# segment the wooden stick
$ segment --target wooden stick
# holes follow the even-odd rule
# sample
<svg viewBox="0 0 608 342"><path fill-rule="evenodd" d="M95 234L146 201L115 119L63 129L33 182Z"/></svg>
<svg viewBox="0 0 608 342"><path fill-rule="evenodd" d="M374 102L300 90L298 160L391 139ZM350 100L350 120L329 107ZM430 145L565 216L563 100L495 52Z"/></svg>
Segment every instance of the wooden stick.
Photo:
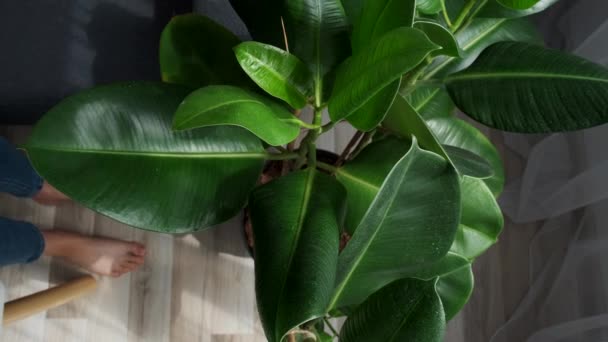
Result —
<svg viewBox="0 0 608 342"><path fill-rule="evenodd" d="M94 291L97 287L97 283L94 277L88 275L70 281L55 287L24 297L11 301L6 303L4 309L3 325L7 325L44 311L67 303L77 298Z"/></svg>

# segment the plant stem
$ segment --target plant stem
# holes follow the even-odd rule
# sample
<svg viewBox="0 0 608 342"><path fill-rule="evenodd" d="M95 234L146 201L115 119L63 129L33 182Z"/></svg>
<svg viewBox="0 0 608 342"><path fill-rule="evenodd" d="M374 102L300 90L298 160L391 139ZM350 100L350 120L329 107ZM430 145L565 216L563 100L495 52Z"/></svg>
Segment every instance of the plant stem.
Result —
<svg viewBox="0 0 608 342"><path fill-rule="evenodd" d="M424 73L428 65L432 64L432 59L427 59L419 64L419 65L410 71L407 75L403 77L402 82L400 88L405 91L406 94L409 93L409 89L410 89L415 85L417 81Z"/></svg>
<svg viewBox="0 0 608 342"><path fill-rule="evenodd" d="M485 6L487 4L488 0L482 0L480 4L477 7L471 14L465 23L465 24L458 28L455 33L457 33L465 29L469 26L479 13Z"/></svg>
<svg viewBox="0 0 608 342"><path fill-rule="evenodd" d="M446 0L440 0L442 8L442 12L447 25L451 28L453 25L450 19L445 3Z"/></svg>
<svg viewBox="0 0 608 342"><path fill-rule="evenodd" d="M319 107L315 108L315 112L313 121L313 125L319 126L319 128L310 131L309 135L307 136L308 140L308 164L310 168L315 168L317 163L316 148L316 141L320 134L322 130L320 126L322 119L323 109Z"/></svg>
<svg viewBox="0 0 608 342"><path fill-rule="evenodd" d="M324 321L326 324L330 329L334 335L334 337L338 337L339 335L339 333L337 331L329 321L325 316Z"/></svg>
<svg viewBox="0 0 608 342"><path fill-rule="evenodd" d="M353 136L339 157L335 164L336 166L340 166L344 161L355 145L359 140L363 134L361 131L357 131Z"/></svg>
<svg viewBox="0 0 608 342"><path fill-rule="evenodd" d="M296 118L291 118L293 119L286 119L282 120L283 122L292 123L297 125L303 128L308 129L317 129L322 127L319 125L309 124L301 120Z"/></svg>
<svg viewBox="0 0 608 342"><path fill-rule="evenodd" d="M288 160L297 159L300 155L296 153L287 153L277 154L267 153L265 159L268 160L276 160L274 161Z"/></svg>
<svg viewBox="0 0 608 342"><path fill-rule="evenodd" d="M451 28L452 32L456 32L461 26L464 22L465 20L468 16L470 12L477 2L477 0L469 0L465 5L458 17L454 23Z"/></svg>
<svg viewBox="0 0 608 342"><path fill-rule="evenodd" d="M427 86L442 87L444 84L442 80L436 79L428 79L426 80L419 80L416 82L416 86Z"/></svg>
<svg viewBox="0 0 608 342"><path fill-rule="evenodd" d="M373 130L365 133L359 142L357 146L353 152L350 155L348 159L351 159L357 156L359 152L363 149L372 138L375 133L376 129Z"/></svg>
<svg viewBox="0 0 608 342"><path fill-rule="evenodd" d="M273 146L271 147L277 150L281 153L287 153L289 152L285 147L281 146Z"/></svg>
<svg viewBox="0 0 608 342"><path fill-rule="evenodd" d="M333 129L336 124L336 122L329 122L321 127L322 129L321 135Z"/></svg>
<svg viewBox="0 0 608 342"><path fill-rule="evenodd" d="M336 173L338 169L336 166L328 164L321 162L317 162L317 167L323 170L327 171L331 173Z"/></svg>

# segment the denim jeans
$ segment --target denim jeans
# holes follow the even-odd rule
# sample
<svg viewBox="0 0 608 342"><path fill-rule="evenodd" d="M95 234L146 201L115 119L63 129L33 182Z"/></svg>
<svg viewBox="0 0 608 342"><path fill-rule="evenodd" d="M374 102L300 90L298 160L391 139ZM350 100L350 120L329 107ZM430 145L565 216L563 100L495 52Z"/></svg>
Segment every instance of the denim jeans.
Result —
<svg viewBox="0 0 608 342"><path fill-rule="evenodd" d="M31 262L38 259L41 255L44 249L44 239L39 229L31 223L18 221L0 217L0 266ZM38 193L42 187L43 181L30 164L24 153L18 150L4 139L0 136L0 192L5 192L15 196L25 198L32 197Z"/></svg>

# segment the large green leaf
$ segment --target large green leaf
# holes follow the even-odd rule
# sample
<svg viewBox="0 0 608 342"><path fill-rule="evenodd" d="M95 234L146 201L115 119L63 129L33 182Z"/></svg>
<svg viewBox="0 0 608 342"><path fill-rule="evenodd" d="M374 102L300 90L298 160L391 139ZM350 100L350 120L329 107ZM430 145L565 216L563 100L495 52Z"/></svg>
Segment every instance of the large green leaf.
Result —
<svg viewBox="0 0 608 342"><path fill-rule="evenodd" d="M474 283L473 273L470 264L466 266L439 278L436 285L436 289L441 299L447 321L451 320L464 306L468 301L473 291Z"/></svg>
<svg viewBox="0 0 608 342"><path fill-rule="evenodd" d="M460 215L460 193L457 173L444 159L433 153L420 149L414 140L409 152L395 165L385 180L348 244L340 255L336 291L329 308L336 308L360 303L379 288L407 274L418 265L435 261L444 257L452 243L457 228Z"/></svg>
<svg viewBox="0 0 608 342"><path fill-rule="evenodd" d="M367 101L364 105L347 118L348 122L354 127L359 130L366 132L373 130L381 123L385 116L388 108L390 107L396 96L400 88L401 80L398 79L381 90Z"/></svg>
<svg viewBox="0 0 608 342"><path fill-rule="evenodd" d="M285 51L275 47L261 43L255 42L247 42L239 44L235 49L236 56L241 66L250 77L263 89L270 94L285 101L294 108L299 109L305 106L312 90L312 78L309 70L304 63L294 56Z"/></svg>
<svg viewBox="0 0 608 342"><path fill-rule="evenodd" d="M461 181L462 207L460 223L455 239L450 250L471 260L482 254L484 252L496 242L503 228L504 220L500 209L492 193L484 182L478 179L467 177L463 177Z"/></svg>
<svg viewBox="0 0 608 342"><path fill-rule="evenodd" d="M286 26L291 52L308 64L318 85L322 82L322 78L336 65L342 61L350 52L348 36L348 21L340 0L291 0L285 2L286 10Z"/></svg>
<svg viewBox="0 0 608 342"><path fill-rule="evenodd" d="M541 0L496 0L498 3L508 8L519 10L523 10L528 9L536 4Z"/></svg>
<svg viewBox="0 0 608 342"><path fill-rule="evenodd" d="M426 121L427 125L441 144L459 147L463 149L468 150L480 156L489 162L493 170L493 176L483 180L497 197L502 192L504 181L504 171L501 158L498 152L494 146L485 135L474 127L462 120L452 117L447 118L436 118Z"/></svg>
<svg viewBox="0 0 608 342"><path fill-rule="evenodd" d="M509 6L506 2L512 0L490 0L482 10L478 14L479 17L502 18L510 18L526 16L540 12L555 4L559 0L532 0L528 1L528 4L532 3L531 7L524 8L512 6Z"/></svg>
<svg viewBox="0 0 608 342"><path fill-rule="evenodd" d="M443 341L445 326L445 315L441 301L435 289L435 281L423 281L412 279L404 279L393 282L380 290L363 303L345 323L340 335L340 341L347 342L391 342L412 341L439 342Z"/></svg>
<svg viewBox="0 0 608 342"><path fill-rule="evenodd" d="M608 70L578 57L532 44L513 42L501 42L493 45L486 49L473 65L461 72L451 75L446 79L448 91L458 107L474 119L489 126L503 130L526 133L540 133L576 130L596 126L608 122Z"/></svg>
<svg viewBox="0 0 608 342"><path fill-rule="evenodd" d="M173 126L177 130L183 130L210 126L225 125L239 126L248 130L272 146L284 145L292 141L299 135L300 127L293 123L297 119L286 109L265 99L261 96L234 86L209 86L197 90L186 97L176 111Z"/></svg>
<svg viewBox="0 0 608 342"><path fill-rule="evenodd" d="M428 20L418 20L414 25L414 27L424 32L433 42L441 47L441 50L433 51L432 56L445 55L455 57L460 57L461 52L457 42L451 32L439 23Z"/></svg>
<svg viewBox="0 0 608 342"><path fill-rule="evenodd" d="M440 78L463 69L470 65L479 55L484 49L494 43L502 41L522 41L534 43L541 43L542 41L534 26L524 19L511 20L505 19L476 19L465 29L456 34L456 38L461 49L461 54L462 58L448 57L438 57L434 61L427 69L423 79Z"/></svg>
<svg viewBox="0 0 608 342"><path fill-rule="evenodd" d="M442 146L425 122L407 101L399 95L394 102L383 124L384 127L392 131L405 138L411 139L416 136L422 147L443 157L454 165L460 174L478 178L488 178L492 176L492 168L490 164L481 157L473 153L452 145Z"/></svg>
<svg viewBox="0 0 608 342"><path fill-rule="evenodd" d="M240 68L232 50L240 41L235 35L207 17L193 14L174 16L162 32L160 42L159 57L162 79L165 82L181 84L197 87L214 84L228 84L244 86L248 86L252 84L244 72Z"/></svg>
<svg viewBox="0 0 608 342"><path fill-rule="evenodd" d="M363 5L364 0L341 0L342 3L350 23L352 24L357 22L358 21L362 11Z"/></svg>
<svg viewBox="0 0 608 342"><path fill-rule="evenodd" d="M354 26L351 40L352 42L353 53L356 54L368 48L371 44L379 39L385 34L399 27L411 27L414 21L414 17L416 13L416 0L374 0L372 1L364 1L363 6L362 14Z"/></svg>
<svg viewBox="0 0 608 342"><path fill-rule="evenodd" d="M502 216L499 208L492 194L481 180L463 177L461 181L462 211L461 220L457 233L456 238L451 247L451 252L438 261L415 266L404 272L404 276L427 280L440 276L439 284L447 289L442 295L446 309L446 313L452 312L456 313L467 300L472 290L472 285L462 271L452 274L456 270L460 270L464 267L470 267L470 261L467 257L471 258L480 254L495 242L502 227ZM386 176L390 172L391 168L405 152L410 145L408 141L392 137L388 137L372 143L362 150L358 156L337 171L336 176L347 190L347 211L345 228L351 235L372 202Z"/></svg>
<svg viewBox="0 0 608 342"><path fill-rule="evenodd" d="M479 179L486 179L493 176L493 170L489 162L472 152L458 147L447 145L441 145L444 151L461 175Z"/></svg>
<svg viewBox="0 0 608 342"><path fill-rule="evenodd" d="M256 289L258 308L268 340L272 342L281 341L289 330L316 318L323 317L332 293L336 272L339 244L339 222L343 211L345 192L343 188L334 178L311 169L306 169L278 179L256 189L252 194L249 202L255 243L255 259Z"/></svg>
<svg viewBox="0 0 608 342"><path fill-rule="evenodd" d="M429 280L449 274L457 270L470 264L470 260L454 252L450 251L443 257L440 260L428 263L417 265L410 268L407 273L404 273L404 277L413 278L424 280Z"/></svg>
<svg viewBox="0 0 608 342"><path fill-rule="evenodd" d="M265 155L261 142L247 131L237 127L212 127L194 131L176 133L171 130L172 116L181 100L188 94L189 89L161 83L130 83L99 87L79 93L64 100L45 115L36 126L26 148L35 168L46 180L71 198L107 216L136 227L168 233L183 233L208 227L229 219L240 211L261 172Z"/></svg>
<svg viewBox="0 0 608 342"><path fill-rule="evenodd" d="M376 141L367 146L353 159L337 170L336 175L337 179L344 185L347 190L347 214L345 217L345 230L352 235L366 212L373 201L386 177L395 165L407 152L411 145L409 141L392 137Z"/></svg>
<svg viewBox="0 0 608 342"><path fill-rule="evenodd" d="M329 102L329 111L331 119L336 122L354 114L376 96L380 92L416 66L433 51L439 48L427 38L425 34L417 29L404 27L396 29L386 34L374 45L368 49L350 58L339 68L333 94ZM385 103L380 116L375 116L376 125L380 122L392 103L392 99Z"/></svg>
<svg viewBox="0 0 608 342"><path fill-rule="evenodd" d="M411 93L404 94L405 98L420 115L426 120L442 117L450 117L453 113L455 109L455 106L446 90L441 87L433 86L417 85Z"/></svg>
<svg viewBox="0 0 608 342"><path fill-rule="evenodd" d="M439 13L442 9L442 1L444 0L417 0L417 9L421 12L425 14L434 14Z"/></svg>
<svg viewBox="0 0 608 342"><path fill-rule="evenodd" d="M230 0L231 5L245 24L252 38L256 41L277 46L275 47L285 48L285 45L281 20L283 8L283 0L258 0L254 1L248 0Z"/></svg>

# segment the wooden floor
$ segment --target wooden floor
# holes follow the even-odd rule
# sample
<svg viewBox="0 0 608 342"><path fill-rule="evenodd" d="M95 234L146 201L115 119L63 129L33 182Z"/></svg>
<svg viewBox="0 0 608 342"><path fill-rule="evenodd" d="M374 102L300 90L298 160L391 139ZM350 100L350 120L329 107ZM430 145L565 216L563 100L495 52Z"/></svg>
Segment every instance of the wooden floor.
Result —
<svg viewBox="0 0 608 342"><path fill-rule="evenodd" d="M265 341L256 311L254 289L253 260L247 255L240 217L217 228L200 233L174 237L135 230L106 218L78 205L69 203L56 208L39 206L28 200L19 200L0 194L0 216L29 221L46 228L58 227L85 233L138 241L146 244L148 253L145 265L138 271L118 279L99 278L99 288L94 294L64 306L30 318L5 329L0 341L49 341L66 342L101 341L105 342L140 341L152 342L159 341L248 342ZM527 252L524 248L535 232L536 226L524 227L507 224L499 244L478 260L475 269L477 286L472 299L463 312L451 322L446 340L452 342L485 342L508 317L527 290ZM80 272L56 260L43 259L32 264L0 268L0 279L8 289L9 299L20 297L72 278ZM29 133L29 127L0 128L0 134L17 143L22 142ZM515 161L510 168L512 173L521 168Z"/></svg>

